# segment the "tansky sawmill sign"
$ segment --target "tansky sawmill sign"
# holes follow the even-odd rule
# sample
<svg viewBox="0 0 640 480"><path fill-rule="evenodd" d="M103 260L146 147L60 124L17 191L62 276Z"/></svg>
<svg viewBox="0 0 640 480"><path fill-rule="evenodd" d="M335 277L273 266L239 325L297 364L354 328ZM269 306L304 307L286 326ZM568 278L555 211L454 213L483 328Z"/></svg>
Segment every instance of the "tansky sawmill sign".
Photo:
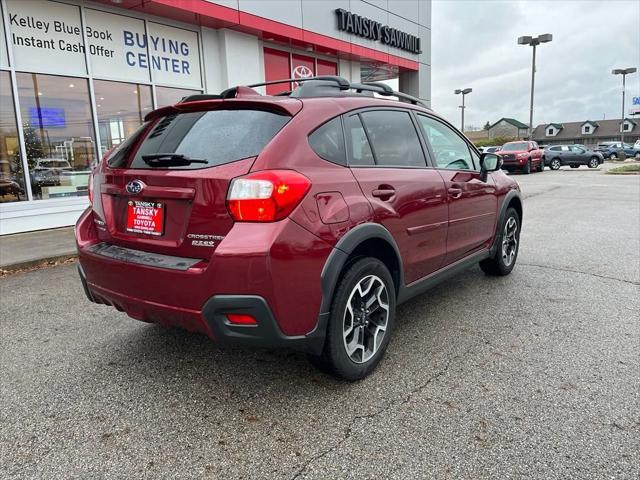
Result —
<svg viewBox="0 0 640 480"><path fill-rule="evenodd" d="M338 21L338 29L358 36L376 41L416 54L421 54L421 39L415 36L388 26L384 26L378 22L341 9L335 9Z"/></svg>

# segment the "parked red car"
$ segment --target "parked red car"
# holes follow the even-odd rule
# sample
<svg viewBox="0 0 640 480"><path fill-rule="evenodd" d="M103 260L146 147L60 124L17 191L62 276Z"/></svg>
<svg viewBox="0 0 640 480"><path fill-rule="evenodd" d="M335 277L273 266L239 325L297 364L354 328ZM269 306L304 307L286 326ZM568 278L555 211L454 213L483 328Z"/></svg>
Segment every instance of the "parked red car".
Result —
<svg viewBox="0 0 640 480"><path fill-rule="evenodd" d="M196 95L150 113L139 130L100 162L91 179L91 204L76 225L82 284L90 301L110 305L136 319L203 332L216 341L301 349L341 377L358 380L378 364L390 339L397 304L423 292L446 277L477 263L488 274L507 275L516 263L522 217L522 201L517 183L501 172L499 156L479 153L455 127L412 98L379 84L352 84L340 77L319 77L305 81L288 96L261 96L248 87L231 88L220 95ZM401 98L404 102L370 96L372 92Z"/></svg>
<svg viewBox="0 0 640 480"><path fill-rule="evenodd" d="M495 152L501 156L503 161L503 169L510 171L520 171L525 174L529 174L533 170L541 172L544 170L544 163L543 150L539 148L538 143L531 141L515 141L504 144L499 151Z"/></svg>

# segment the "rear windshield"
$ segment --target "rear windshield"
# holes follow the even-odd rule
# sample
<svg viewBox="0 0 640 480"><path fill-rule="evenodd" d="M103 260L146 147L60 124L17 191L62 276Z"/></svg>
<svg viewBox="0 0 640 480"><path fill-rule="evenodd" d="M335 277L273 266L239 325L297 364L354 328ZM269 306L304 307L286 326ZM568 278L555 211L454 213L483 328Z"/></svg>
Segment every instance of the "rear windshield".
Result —
<svg viewBox="0 0 640 480"><path fill-rule="evenodd" d="M265 146L292 117L278 113L256 110L214 110L174 114L161 118L150 131L137 151L129 168L149 168L194 169L210 167L258 155ZM148 160L160 154L167 154L166 163L155 163L153 167L148 164ZM172 165L171 155L195 162L188 165Z"/></svg>

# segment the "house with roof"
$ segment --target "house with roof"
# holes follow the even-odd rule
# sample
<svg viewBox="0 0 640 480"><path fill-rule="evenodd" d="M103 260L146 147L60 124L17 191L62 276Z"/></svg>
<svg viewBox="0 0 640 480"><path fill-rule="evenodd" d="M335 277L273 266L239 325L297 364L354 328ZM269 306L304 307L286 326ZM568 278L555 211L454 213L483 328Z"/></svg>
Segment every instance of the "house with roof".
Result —
<svg viewBox="0 0 640 480"><path fill-rule="evenodd" d="M640 121L628 118L622 119L601 120L597 121L588 120L579 122L572 122L541 124L534 129L532 137L539 145L562 144L583 144L589 148L594 148L598 143L620 141L623 130L626 142L631 144L640 139Z"/></svg>
<svg viewBox="0 0 640 480"><path fill-rule="evenodd" d="M487 136L490 138L501 137L512 137L522 139L528 135L528 125L515 119L503 117L489 127Z"/></svg>

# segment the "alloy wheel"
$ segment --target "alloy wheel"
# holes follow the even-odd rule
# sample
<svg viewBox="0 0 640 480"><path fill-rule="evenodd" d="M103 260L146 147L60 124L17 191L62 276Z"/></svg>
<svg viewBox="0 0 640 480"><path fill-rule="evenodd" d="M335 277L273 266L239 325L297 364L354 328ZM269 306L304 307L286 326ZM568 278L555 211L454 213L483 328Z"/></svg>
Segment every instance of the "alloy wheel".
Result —
<svg viewBox="0 0 640 480"><path fill-rule="evenodd" d="M502 244L502 258L506 267L510 266L514 260L517 252L518 242L517 234L518 226L516 219L512 216L508 218L504 228Z"/></svg>
<svg viewBox="0 0 640 480"><path fill-rule="evenodd" d="M371 359L379 349L385 334L389 318L389 300L387 288L382 280L374 275L368 275L359 281L353 289L348 299L343 322L343 336L344 346L347 354L354 363L364 363Z"/></svg>
<svg viewBox="0 0 640 480"><path fill-rule="evenodd" d="M550 167L554 170L558 170L560 167L560 161L556 159L552 160Z"/></svg>
<svg viewBox="0 0 640 480"><path fill-rule="evenodd" d="M599 164L597 158L591 158L589 162L589 167L592 168L597 168Z"/></svg>

